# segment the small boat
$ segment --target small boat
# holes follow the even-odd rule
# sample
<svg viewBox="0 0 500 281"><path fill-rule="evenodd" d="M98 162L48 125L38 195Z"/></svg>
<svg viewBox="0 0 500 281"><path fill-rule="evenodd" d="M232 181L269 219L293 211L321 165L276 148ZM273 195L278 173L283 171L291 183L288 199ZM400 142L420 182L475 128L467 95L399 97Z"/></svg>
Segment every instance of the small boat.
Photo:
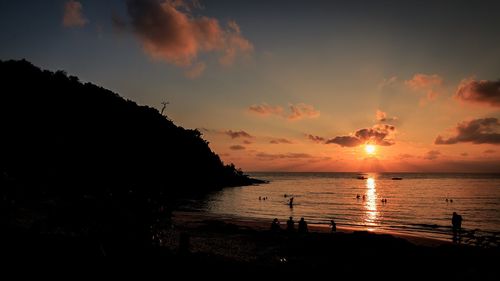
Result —
<svg viewBox="0 0 500 281"><path fill-rule="evenodd" d="M357 176L357 180L358 179L364 180L368 178L364 176L363 176Z"/></svg>
<svg viewBox="0 0 500 281"><path fill-rule="evenodd" d="M392 177L392 180L401 180L404 178L400 177Z"/></svg>

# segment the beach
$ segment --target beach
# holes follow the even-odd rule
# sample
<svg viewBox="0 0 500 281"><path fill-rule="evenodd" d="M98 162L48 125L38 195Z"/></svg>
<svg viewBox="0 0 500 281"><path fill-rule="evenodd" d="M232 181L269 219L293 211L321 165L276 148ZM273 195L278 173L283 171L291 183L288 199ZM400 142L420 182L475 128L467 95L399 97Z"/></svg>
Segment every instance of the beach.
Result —
<svg viewBox="0 0 500 281"><path fill-rule="evenodd" d="M162 248L181 257L175 261L182 267L186 262L203 269L236 271L240 273L259 274L278 273L284 276L296 276L306 274L353 274L364 277L383 274L393 278L402 274L410 274L421 277L429 276L461 279L473 276L488 279L495 276L494 264L500 257L498 248L490 249L454 244L448 241L395 233L379 233L339 227L334 234L329 228L319 225L309 225L309 232L303 234L286 232L282 221L282 232L276 233L270 231L271 221L259 220L248 218L218 217L208 213L176 211L172 217L172 225L159 236Z"/></svg>

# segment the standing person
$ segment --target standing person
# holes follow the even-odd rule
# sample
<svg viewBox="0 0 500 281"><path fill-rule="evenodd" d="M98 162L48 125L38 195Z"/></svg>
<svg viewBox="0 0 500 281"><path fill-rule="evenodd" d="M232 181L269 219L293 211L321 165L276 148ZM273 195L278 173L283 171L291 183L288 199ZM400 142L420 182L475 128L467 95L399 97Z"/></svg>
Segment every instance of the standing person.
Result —
<svg viewBox="0 0 500 281"><path fill-rule="evenodd" d="M334 220L332 219L330 223L331 225L331 229L332 233L336 232L336 224Z"/></svg>
<svg viewBox="0 0 500 281"><path fill-rule="evenodd" d="M271 225L271 231L274 232L280 232L281 230L280 223L278 219L276 218L275 217Z"/></svg>
<svg viewBox="0 0 500 281"><path fill-rule="evenodd" d="M298 232L301 233L306 233L308 232L308 228L307 224L304 219L303 217L302 217L299 222L298 225Z"/></svg>
<svg viewBox="0 0 500 281"><path fill-rule="evenodd" d="M462 221L463 220L461 215L460 215L455 212L453 212L452 217L452 224L453 236L453 240L454 242L458 242L459 240L459 236L461 231L461 227Z"/></svg>
<svg viewBox="0 0 500 281"><path fill-rule="evenodd" d="M293 232L294 230L294 224L293 217L290 216L288 221L287 222L287 231L289 232Z"/></svg>
<svg viewBox="0 0 500 281"><path fill-rule="evenodd" d="M293 203L294 197L291 197L289 201L289 204L290 208L293 208Z"/></svg>

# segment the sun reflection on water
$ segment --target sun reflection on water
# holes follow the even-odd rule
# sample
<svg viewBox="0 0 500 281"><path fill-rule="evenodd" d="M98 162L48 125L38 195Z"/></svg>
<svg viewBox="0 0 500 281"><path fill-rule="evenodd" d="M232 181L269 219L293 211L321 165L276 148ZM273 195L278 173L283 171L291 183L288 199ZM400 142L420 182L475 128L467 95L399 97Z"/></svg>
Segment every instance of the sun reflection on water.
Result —
<svg viewBox="0 0 500 281"><path fill-rule="evenodd" d="M378 214L377 207L376 185L375 178L373 177L369 177L366 181L366 198L364 206L365 210L365 223L368 227L372 227L377 225L376 221L377 221ZM373 231L375 229L371 228L368 228L369 231Z"/></svg>

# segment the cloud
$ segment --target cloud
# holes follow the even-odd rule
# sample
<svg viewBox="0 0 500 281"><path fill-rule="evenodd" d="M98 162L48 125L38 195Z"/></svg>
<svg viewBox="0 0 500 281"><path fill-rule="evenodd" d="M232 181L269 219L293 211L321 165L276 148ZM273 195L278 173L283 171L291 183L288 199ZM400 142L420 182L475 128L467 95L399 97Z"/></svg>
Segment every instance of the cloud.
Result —
<svg viewBox="0 0 500 281"><path fill-rule="evenodd" d="M325 142L325 138L319 136L315 136L310 134L306 134L306 137L310 140L317 143L323 143Z"/></svg>
<svg viewBox="0 0 500 281"><path fill-rule="evenodd" d="M313 156L309 154L303 153L293 153L279 154L261 153L257 153L255 157L265 160L287 159L308 159L313 158Z"/></svg>
<svg viewBox="0 0 500 281"><path fill-rule="evenodd" d="M67 1L64 5L63 26L68 27L83 27L86 23L87 25L88 21L84 16L82 10L82 5L79 1L69 0L71 1Z"/></svg>
<svg viewBox="0 0 500 281"><path fill-rule="evenodd" d="M141 42L146 53L155 59L162 60L181 67L188 67L194 65L200 54L214 52L221 54L220 63L224 65L231 65L238 54L246 55L253 51L253 44L242 36L239 26L234 21L230 21L225 28L221 27L217 19L198 15L193 12L201 7L196 1L172 0L127 0L127 10L131 21L130 25Z"/></svg>
<svg viewBox="0 0 500 281"><path fill-rule="evenodd" d="M467 157L469 154L466 152L459 154L464 157Z"/></svg>
<svg viewBox="0 0 500 281"><path fill-rule="evenodd" d="M358 146L362 144L362 141L358 138L354 136L337 136L333 138L326 141L327 144L331 144L332 143L337 144L343 147L353 147Z"/></svg>
<svg viewBox="0 0 500 281"><path fill-rule="evenodd" d="M251 141L247 140L243 140L243 143L248 145L254 143Z"/></svg>
<svg viewBox="0 0 500 281"><path fill-rule="evenodd" d="M404 82L407 87L414 91L419 92L425 92L426 96L421 100L421 104L424 104L425 102L435 100L439 93L437 89L443 85L443 79L439 75L435 74L431 75L423 74L415 74L411 79Z"/></svg>
<svg viewBox="0 0 500 281"><path fill-rule="evenodd" d="M343 147L353 147L368 143L384 146L389 146L394 144L392 137L395 131L395 127L391 125L383 124L378 124L370 128L366 128L358 130L353 134L346 136L338 136L328 140L325 142L328 144L332 143L337 144Z"/></svg>
<svg viewBox="0 0 500 281"><path fill-rule="evenodd" d="M410 154L399 154L396 158L400 160L408 159L413 158L414 158L414 156Z"/></svg>
<svg viewBox="0 0 500 281"><path fill-rule="evenodd" d="M383 111L379 110L377 110L376 113L376 120L379 122L387 122L396 121L399 119L396 117L387 117L387 113Z"/></svg>
<svg viewBox="0 0 500 281"><path fill-rule="evenodd" d="M265 116L272 115L280 115L280 117L283 113L283 108L279 106L273 106L267 104L267 103L263 103L259 105L253 105L248 108L249 111L253 113Z"/></svg>
<svg viewBox="0 0 500 281"><path fill-rule="evenodd" d="M206 68L206 64L203 62L199 62L189 69L184 72L184 74L187 78L194 79L200 76L204 72Z"/></svg>
<svg viewBox="0 0 500 281"><path fill-rule="evenodd" d="M283 138L277 138L279 139L274 139L269 142L272 144L293 144L293 142L287 139Z"/></svg>
<svg viewBox="0 0 500 281"><path fill-rule="evenodd" d="M230 146L230 149L233 150L242 150L246 149L245 146L239 145L234 145Z"/></svg>
<svg viewBox="0 0 500 281"><path fill-rule="evenodd" d="M435 139L435 144L450 144L465 143L469 142L475 144L500 144L500 121L496 118L485 118L483 119L475 119L468 121L464 121L458 124L455 129L454 135L448 138L445 138L440 135Z"/></svg>
<svg viewBox="0 0 500 281"><path fill-rule="evenodd" d="M497 151L490 149L486 150L482 153L490 154L494 153Z"/></svg>
<svg viewBox="0 0 500 281"><path fill-rule="evenodd" d="M478 103L487 105L495 107L500 107L500 79L496 81L492 81L482 80L478 81L473 79L465 79L460 82L455 95L457 99L465 102Z"/></svg>
<svg viewBox="0 0 500 281"><path fill-rule="evenodd" d="M387 87L391 87L398 83L398 78L395 76L389 78L388 79L384 78L378 85L378 90L381 90Z"/></svg>
<svg viewBox="0 0 500 281"><path fill-rule="evenodd" d="M224 133L229 136L233 139L238 138L254 138L250 134L242 130L241 131L237 131L227 130L229 131L225 131Z"/></svg>
<svg viewBox="0 0 500 281"><path fill-rule="evenodd" d="M426 153L423 158L429 160L434 160L438 158L441 154L442 153L436 150L431 150Z"/></svg>
<svg viewBox="0 0 500 281"><path fill-rule="evenodd" d="M286 117L290 120L299 120L305 118L316 118L320 116L320 112L317 110L311 105L300 103L295 105L291 104L289 106L291 113Z"/></svg>
<svg viewBox="0 0 500 281"><path fill-rule="evenodd" d="M405 84L409 87L414 90L423 90L442 85L443 81L443 80L439 75L435 74L431 75L421 74L415 74L412 79L405 81Z"/></svg>
<svg viewBox="0 0 500 281"><path fill-rule="evenodd" d="M307 118L316 118L320 116L320 111L317 110L311 105L303 103L293 104L289 104L289 111L287 112L280 106L273 106L266 103L263 103L259 105L252 105L247 109L252 113L257 114L263 116L267 116L274 115L285 118L292 121L299 120Z"/></svg>

